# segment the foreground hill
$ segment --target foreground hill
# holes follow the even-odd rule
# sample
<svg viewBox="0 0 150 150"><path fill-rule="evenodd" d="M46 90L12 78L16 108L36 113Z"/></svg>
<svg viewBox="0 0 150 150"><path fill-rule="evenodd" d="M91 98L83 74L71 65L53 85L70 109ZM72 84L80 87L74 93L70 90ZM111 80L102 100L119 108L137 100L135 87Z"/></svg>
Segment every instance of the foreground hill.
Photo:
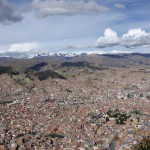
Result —
<svg viewBox="0 0 150 150"><path fill-rule="evenodd" d="M24 73L20 73L15 75L11 73L11 68L2 69L9 72L0 75L0 118L1 122L0 129L0 149L33 149L33 145L37 149L77 149L81 148L90 150L94 149L101 150L107 149L114 150L124 149L128 150L134 145L136 150L139 144L135 145L138 141L143 141L142 138L150 135L150 85L150 72L146 69L121 68L117 67L109 67L99 66L91 63L83 62L64 62L57 66L53 64L50 71L49 68L50 64L42 63L33 65L33 67L29 66Z"/></svg>
<svg viewBox="0 0 150 150"><path fill-rule="evenodd" d="M33 149L33 147L36 149L75 149L102 150L106 149L110 150L129 149L135 145L135 149L142 146L139 141L148 141L147 144L149 144L148 137L150 134L150 82L150 56L147 54L126 54L104 55L99 55L95 54L89 55L86 54L73 57L56 56L48 57L42 56L30 59L0 58L0 134L0 149Z"/></svg>

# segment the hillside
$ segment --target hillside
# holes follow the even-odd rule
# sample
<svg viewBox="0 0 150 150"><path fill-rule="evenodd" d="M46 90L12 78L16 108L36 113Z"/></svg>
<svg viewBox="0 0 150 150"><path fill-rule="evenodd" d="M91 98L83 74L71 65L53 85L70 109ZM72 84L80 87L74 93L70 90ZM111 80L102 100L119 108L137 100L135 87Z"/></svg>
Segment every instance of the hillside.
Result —
<svg viewBox="0 0 150 150"><path fill-rule="evenodd" d="M39 66L39 68L40 69L44 68L45 66L46 70L57 66L61 66L63 64L61 63L69 62L71 63L76 62L80 62L87 63L91 64L95 66L117 67L121 67L142 68L149 68L150 64L150 54L133 53L131 54L102 54L104 55L97 54L93 54L87 55L87 54L75 56L74 57L58 56L42 56L36 57L29 59L24 59L6 58L0 58L0 62L1 66L8 66L12 67L16 70L25 70L25 69L34 67L36 68ZM44 66L41 65L41 66L38 65L43 64Z"/></svg>

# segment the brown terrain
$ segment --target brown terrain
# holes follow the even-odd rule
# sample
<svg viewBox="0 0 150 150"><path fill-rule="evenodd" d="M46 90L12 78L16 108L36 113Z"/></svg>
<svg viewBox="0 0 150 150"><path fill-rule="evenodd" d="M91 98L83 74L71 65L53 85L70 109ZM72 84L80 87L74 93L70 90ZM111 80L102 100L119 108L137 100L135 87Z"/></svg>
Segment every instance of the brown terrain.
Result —
<svg viewBox="0 0 150 150"><path fill-rule="evenodd" d="M150 136L150 54L131 54L99 55L95 54L89 55L82 55L70 58L54 56L56 57L39 57L28 59L0 58L0 150L128 150L133 149L134 146L145 137Z"/></svg>

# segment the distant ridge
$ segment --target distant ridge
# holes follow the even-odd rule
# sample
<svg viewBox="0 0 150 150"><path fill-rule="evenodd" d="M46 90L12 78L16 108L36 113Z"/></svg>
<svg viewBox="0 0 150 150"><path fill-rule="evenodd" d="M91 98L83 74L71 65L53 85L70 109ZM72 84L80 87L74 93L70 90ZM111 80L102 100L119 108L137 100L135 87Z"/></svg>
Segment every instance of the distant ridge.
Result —
<svg viewBox="0 0 150 150"><path fill-rule="evenodd" d="M83 52L81 51L78 51L74 52L50 52L34 53L35 54L29 52L27 53L23 52L19 52L0 53L0 58L13 58L24 59L22 58L27 59L43 57L61 57L70 58L78 56L87 55L99 55L111 57L113 58L114 57L120 57L120 58L124 56L124 55L126 56L130 55L134 56L136 55L146 57L150 58L148 57L150 57L150 53L141 53L135 52L137 53L127 52L119 52L115 51L117 52L109 51L104 52L98 51L100 52L96 51L87 51Z"/></svg>
<svg viewBox="0 0 150 150"><path fill-rule="evenodd" d="M42 67L46 66L46 68L50 68L53 66L57 66L62 64L62 66L60 67L67 66L85 66L85 64L93 64L97 67L101 66L112 67L129 67L142 68L144 67L149 68L150 66L150 54L138 53L126 53L106 54L89 54L85 53L77 54L72 54L71 52L71 55L64 53L55 53L51 55L44 55L46 54L35 56L31 58L25 57L27 58L20 58L4 57L0 57L0 62L1 66L9 66L24 69L40 70ZM82 61L82 65L81 63Z"/></svg>

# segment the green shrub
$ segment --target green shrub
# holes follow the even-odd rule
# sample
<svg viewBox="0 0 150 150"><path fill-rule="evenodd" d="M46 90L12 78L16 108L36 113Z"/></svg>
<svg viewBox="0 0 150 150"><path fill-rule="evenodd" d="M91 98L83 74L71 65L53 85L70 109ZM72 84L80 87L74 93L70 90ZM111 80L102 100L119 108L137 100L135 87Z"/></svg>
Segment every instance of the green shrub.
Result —
<svg viewBox="0 0 150 150"><path fill-rule="evenodd" d="M133 146L133 150L150 150L150 136L146 137L145 137L135 145Z"/></svg>

